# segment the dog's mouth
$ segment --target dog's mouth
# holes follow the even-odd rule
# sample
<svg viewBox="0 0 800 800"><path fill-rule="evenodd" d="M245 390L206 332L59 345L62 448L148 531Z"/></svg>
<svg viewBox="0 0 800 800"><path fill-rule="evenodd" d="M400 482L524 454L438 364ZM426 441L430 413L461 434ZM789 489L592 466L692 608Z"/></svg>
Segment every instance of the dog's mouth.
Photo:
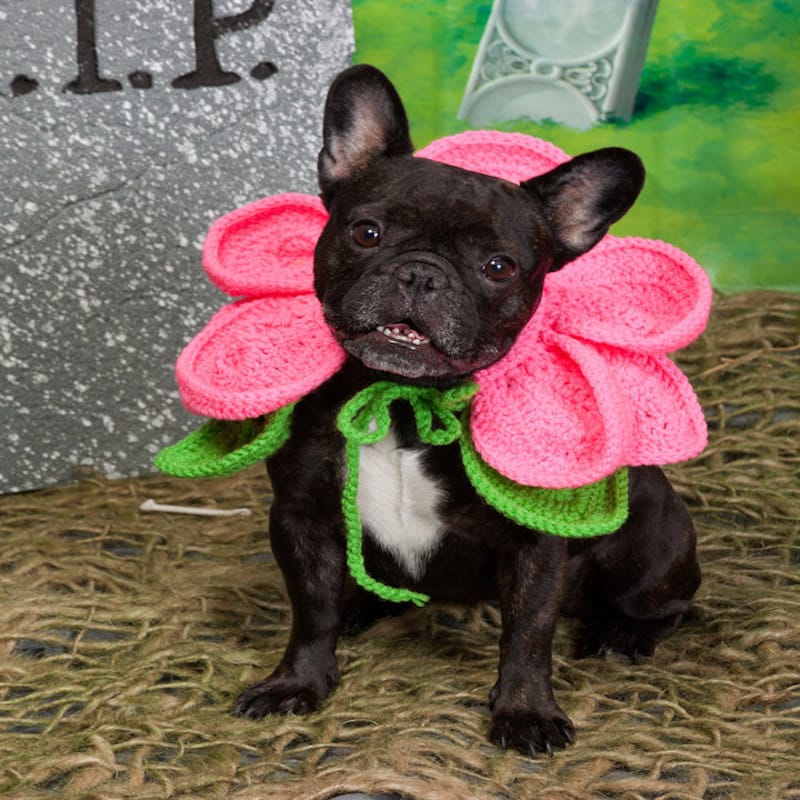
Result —
<svg viewBox="0 0 800 800"><path fill-rule="evenodd" d="M381 325L377 326L376 331L382 334L391 342L398 345L408 347L415 349L421 346L430 344L430 338L426 335L419 332L405 322L399 322L386 325Z"/></svg>
<svg viewBox="0 0 800 800"><path fill-rule="evenodd" d="M336 335L347 352L354 356L371 369L409 379L440 378L471 373L477 366L470 360L452 356L438 348L430 336L416 328L409 319L396 322L381 324L370 330L360 333L339 331Z"/></svg>

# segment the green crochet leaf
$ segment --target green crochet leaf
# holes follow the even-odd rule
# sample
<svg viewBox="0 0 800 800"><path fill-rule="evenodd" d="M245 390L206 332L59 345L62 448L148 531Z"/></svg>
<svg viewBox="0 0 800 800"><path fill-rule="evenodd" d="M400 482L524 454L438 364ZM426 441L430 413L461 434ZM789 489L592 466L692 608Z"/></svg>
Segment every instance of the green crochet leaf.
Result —
<svg viewBox="0 0 800 800"><path fill-rule="evenodd" d="M588 537L612 533L622 525L628 516L628 472L625 468L598 482L574 489L548 489L517 484L495 470L480 458L468 434L460 438L462 460L470 482L485 501L516 523L537 530L564 537Z"/></svg>
<svg viewBox="0 0 800 800"><path fill-rule="evenodd" d="M291 420L294 407L293 403L261 418L239 421L212 420L180 441L160 451L154 461L156 467L163 472L178 477L194 478L205 477L218 477L228 475L261 461L279 450L289 438L291 431Z"/></svg>

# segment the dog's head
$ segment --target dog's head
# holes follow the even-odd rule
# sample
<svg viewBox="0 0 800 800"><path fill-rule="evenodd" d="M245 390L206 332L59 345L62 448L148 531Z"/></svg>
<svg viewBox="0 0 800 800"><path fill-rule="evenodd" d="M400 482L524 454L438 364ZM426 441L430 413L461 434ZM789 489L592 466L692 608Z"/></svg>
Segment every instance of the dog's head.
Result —
<svg viewBox="0 0 800 800"><path fill-rule="evenodd" d="M613 147L588 153L519 185L414 156L405 111L395 88L379 70L362 64L340 74L329 89L324 118L324 144L318 160L321 195L330 215L315 252L315 288L329 325L346 351L374 370L412 382L435 383L465 376L498 360L506 353L538 305L545 275L590 249L629 208L641 189L645 174L639 159L629 151Z"/></svg>

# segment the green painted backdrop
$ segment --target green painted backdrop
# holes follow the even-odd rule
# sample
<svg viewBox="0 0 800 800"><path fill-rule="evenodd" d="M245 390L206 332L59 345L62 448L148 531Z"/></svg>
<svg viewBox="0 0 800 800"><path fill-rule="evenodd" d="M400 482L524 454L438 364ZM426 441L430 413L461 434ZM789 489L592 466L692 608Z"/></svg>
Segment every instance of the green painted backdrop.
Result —
<svg viewBox="0 0 800 800"><path fill-rule="evenodd" d="M658 10L640 84L634 118L628 123L605 123L583 133L562 126L521 121L496 126L502 129L521 131L546 138L573 154L612 144L631 148L642 157L649 171L646 187L633 210L614 228L614 233L664 239L688 251L707 268L716 286L726 292L769 287L800 291L800 267L797 256L798 212L800 205L800 91L798 49L800 42L800 0L661 0ZM469 0L353 0L357 61L376 64L395 82L408 108L416 147L422 147L432 139L470 127L456 116L492 3Z"/></svg>

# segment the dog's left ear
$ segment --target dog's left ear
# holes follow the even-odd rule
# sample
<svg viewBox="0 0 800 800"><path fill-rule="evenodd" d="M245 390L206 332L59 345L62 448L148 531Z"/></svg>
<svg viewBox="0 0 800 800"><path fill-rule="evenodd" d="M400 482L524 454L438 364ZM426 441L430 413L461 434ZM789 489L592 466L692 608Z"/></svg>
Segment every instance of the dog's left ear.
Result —
<svg viewBox="0 0 800 800"><path fill-rule="evenodd" d="M536 196L542 203L545 215L555 237L555 255L552 270L557 270L595 245L607 232L611 224L621 218L633 204L644 183L645 171L641 161L634 153L622 148L605 148L578 156L547 173L522 183L522 187Z"/></svg>
<svg viewBox="0 0 800 800"><path fill-rule="evenodd" d="M339 183L347 180L365 169L381 158L413 153L413 145L410 138L408 120L401 100L394 86L380 70L369 65L357 65L340 73L330 87L325 106L323 130L323 146L318 159L319 180L323 201L327 204L331 194Z"/></svg>

